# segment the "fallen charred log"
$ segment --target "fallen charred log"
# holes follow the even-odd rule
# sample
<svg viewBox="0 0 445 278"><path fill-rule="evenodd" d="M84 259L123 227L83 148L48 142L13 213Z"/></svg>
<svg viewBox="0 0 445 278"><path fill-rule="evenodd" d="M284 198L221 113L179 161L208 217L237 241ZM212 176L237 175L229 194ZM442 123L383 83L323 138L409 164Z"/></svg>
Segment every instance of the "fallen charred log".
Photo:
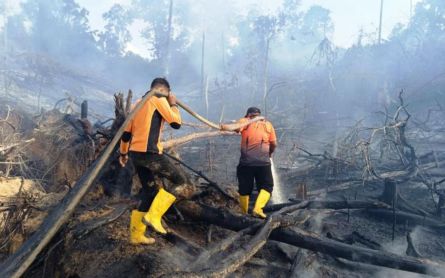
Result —
<svg viewBox="0 0 445 278"><path fill-rule="evenodd" d="M437 262L424 259L420 259L379 251L353 246L327 239L313 233L304 231L298 228L295 227L291 228L279 228L271 233L270 239L282 242L302 248L322 253L356 262L375 265L424 274L439 275L445 271L445 266ZM186 215L194 220L203 221L233 230L238 231L261 222L262 220L240 215L234 215L226 210L209 207L188 201L185 201L178 204L178 208Z"/></svg>
<svg viewBox="0 0 445 278"><path fill-rule="evenodd" d="M378 218L387 221L393 222L395 216L397 224L405 224L426 226L432 228L437 229L442 231L445 230L445 223L430 217L423 216L411 213L400 211L395 211L395 214L392 210L378 209L368 209L363 212L371 215L378 216Z"/></svg>
<svg viewBox="0 0 445 278"><path fill-rule="evenodd" d="M272 231L281 226L286 220L280 217L271 217L266 220L264 226L257 232L255 234L250 241L241 248L225 258L221 261L212 267L207 266L203 269L201 269L195 272L191 272L186 274L184 273L181 274L182 277L224 277L233 272L248 261L265 245Z"/></svg>
<svg viewBox="0 0 445 278"><path fill-rule="evenodd" d="M349 200L348 200L311 200L303 207L300 209L332 209L336 210L345 209L351 209L384 208L390 208L388 205L382 202L376 201ZM300 201L291 202L287 203L271 205L264 208L264 211L267 212L275 211L288 206L297 204L302 202Z"/></svg>
<svg viewBox="0 0 445 278"><path fill-rule="evenodd" d="M327 233L327 238L351 245L355 243L359 243L371 249L378 250L383 250L382 246L378 243L370 239L369 239L355 231L350 234L346 236L341 237L341 238L330 232Z"/></svg>
<svg viewBox="0 0 445 278"><path fill-rule="evenodd" d="M75 238L78 239L82 238L86 236L93 231L100 227L108 224L114 221L121 216L128 209L129 205L127 204L122 204L115 206L113 210L109 213L97 219L92 220L84 223L79 224L74 230L73 233Z"/></svg>

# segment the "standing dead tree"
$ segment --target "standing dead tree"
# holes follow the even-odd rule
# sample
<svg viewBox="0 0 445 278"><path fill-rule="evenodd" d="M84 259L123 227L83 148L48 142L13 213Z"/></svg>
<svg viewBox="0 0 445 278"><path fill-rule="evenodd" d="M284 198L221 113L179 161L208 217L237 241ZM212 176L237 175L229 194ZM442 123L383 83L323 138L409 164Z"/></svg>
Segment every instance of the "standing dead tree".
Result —
<svg viewBox="0 0 445 278"><path fill-rule="evenodd" d="M411 125L412 116L405 103L403 91L400 91L397 98L398 102L392 113L387 109L381 114L384 116L383 125L378 127L364 127L362 121L357 122L339 142L337 155L333 155L328 152L314 153L297 146L300 151L298 158L310 163L311 167L305 171L318 176L324 171L335 178L334 182L341 182L333 186L326 179L327 189L313 191L308 194L319 194L326 191L344 190L356 186L372 183L385 184L385 190L387 189L385 181L391 181L397 184L401 184L408 181L416 181L425 184L429 192L439 214L441 206L445 203L441 186L445 181L441 175L439 179L434 179L428 172L443 166L444 157L435 155L433 150L432 155L418 155L409 135L416 133L408 129L416 126ZM431 213L417 207L409 202L398 193L396 197L395 208L410 213L431 217ZM393 203L393 196L381 196L388 205Z"/></svg>
<svg viewBox="0 0 445 278"><path fill-rule="evenodd" d="M378 160L381 161L385 158L391 163L394 168L398 167L401 170L409 170L411 174L415 174L418 164L417 156L414 148L408 141L406 135L406 128L411 115L406 108L403 97L403 89L399 94L399 104L393 116L388 115L388 111L384 112L385 118L384 126L380 127L364 129L370 133L370 134L368 139L361 139L357 142L355 147L361 151L364 162L364 168L367 175L372 176L378 179L383 179L376 168L373 161L377 157L374 152L375 149L379 149ZM392 159L394 156L399 158L399 167Z"/></svg>

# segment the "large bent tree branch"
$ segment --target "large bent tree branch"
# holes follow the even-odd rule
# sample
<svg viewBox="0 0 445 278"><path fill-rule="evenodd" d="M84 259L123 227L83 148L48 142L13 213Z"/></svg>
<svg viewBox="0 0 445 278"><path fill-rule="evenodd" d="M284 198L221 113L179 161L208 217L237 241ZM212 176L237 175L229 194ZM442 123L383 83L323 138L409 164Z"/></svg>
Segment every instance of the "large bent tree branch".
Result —
<svg viewBox="0 0 445 278"><path fill-rule="evenodd" d="M168 149L182 145L195 140L220 136L229 136L238 135L237 133L228 131L206 131L204 132L194 133L186 135L182 137L176 138L163 142L163 145L164 149Z"/></svg>
<svg viewBox="0 0 445 278"><path fill-rule="evenodd" d="M240 123L226 124L226 129L230 131L208 131L196 133L189 134L182 137L176 138L163 142L163 147L166 149L182 145L191 141L199 139L215 137L220 136L229 136L240 135L234 130L238 130L252 123L263 120L263 117L257 117L253 119L250 119L244 123Z"/></svg>
<svg viewBox="0 0 445 278"><path fill-rule="evenodd" d="M194 117L208 126L212 128L217 130L221 130L221 126L218 124L212 122L198 114L194 111L188 106L184 103L179 100L177 100L177 105L184 109L187 112ZM238 123L228 124L224 126L226 126L226 130L230 131L234 131L246 126L254 122L259 121L264 119L264 117L257 117L253 119L251 119L245 123L242 124ZM166 97L169 95L164 93L158 92L156 92L156 96L162 97Z"/></svg>

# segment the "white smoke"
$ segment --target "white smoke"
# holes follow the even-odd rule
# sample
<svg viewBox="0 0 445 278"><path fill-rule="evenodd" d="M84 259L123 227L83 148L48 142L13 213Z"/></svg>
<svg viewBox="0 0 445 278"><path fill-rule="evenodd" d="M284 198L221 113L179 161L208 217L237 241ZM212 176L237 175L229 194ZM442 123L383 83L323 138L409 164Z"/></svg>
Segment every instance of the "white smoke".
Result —
<svg viewBox="0 0 445 278"><path fill-rule="evenodd" d="M0 14L2 15L0 18L0 30L4 28L5 24L7 21L8 17L12 16L19 13L21 10L21 3L25 1L22 0L4 0L0 1Z"/></svg>

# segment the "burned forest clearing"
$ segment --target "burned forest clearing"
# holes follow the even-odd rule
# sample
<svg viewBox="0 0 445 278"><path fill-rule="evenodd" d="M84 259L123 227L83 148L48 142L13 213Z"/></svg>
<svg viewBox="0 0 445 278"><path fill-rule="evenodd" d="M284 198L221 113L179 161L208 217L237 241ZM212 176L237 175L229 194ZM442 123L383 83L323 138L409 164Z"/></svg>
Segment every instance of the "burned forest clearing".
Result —
<svg viewBox="0 0 445 278"><path fill-rule="evenodd" d="M156 1L0 0L0 277L420 277L445 277L445 62L445 5L442 0L347 1L289 0L276 1L168 0Z"/></svg>
<svg viewBox="0 0 445 278"><path fill-rule="evenodd" d="M300 145L280 146L288 151L278 152L274 158L276 171L280 178L278 198L286 202L273 201L264 209L269 216L265 221L242 215L238 206L234 170L228 168L236 163L236 158L225 157L238 148L238 134L216 136L204 126L196 124L186 127L189 134L168 140L169 152L194 171L187 170L191 178L198 186L191 199L178 202L168 214L166 220L171 231L167 236L155 236L156 244L149 246L135 246L128 244L128 214L136 201L127 195L128 184L133 182L133 191L138 192L139 180L117 164L117 153L112 153L98 180L87 192L77 207L27 269L25 276L54 275L87 277L122 276L154 275L153 268L158 276L195 276L254 275L260 277L278 276L285 277L297 272L320 276L381 276L406 275L410 272L441 276L445 254L443 208L445 198L442 187L445 153L434 148L441 143L430 131L425 137L427 125L414 125L401 91L398 104L380 127L364 128L359 122L337 138L337 156L332 155L328 144L324 152L317 152ZM44 219L64 203L76 186L85 186L78 180L84 180L128 113L126 102L131 102L131 95L116 94L115 120L108 126L92 127L88 120L76 114L66 114L53 110L34 116L7 106L2 111L2 219L2 257L6 260L23 251L22 247L42 225L50 225ZM202 134L204 139L191 139Z"/></svg>

